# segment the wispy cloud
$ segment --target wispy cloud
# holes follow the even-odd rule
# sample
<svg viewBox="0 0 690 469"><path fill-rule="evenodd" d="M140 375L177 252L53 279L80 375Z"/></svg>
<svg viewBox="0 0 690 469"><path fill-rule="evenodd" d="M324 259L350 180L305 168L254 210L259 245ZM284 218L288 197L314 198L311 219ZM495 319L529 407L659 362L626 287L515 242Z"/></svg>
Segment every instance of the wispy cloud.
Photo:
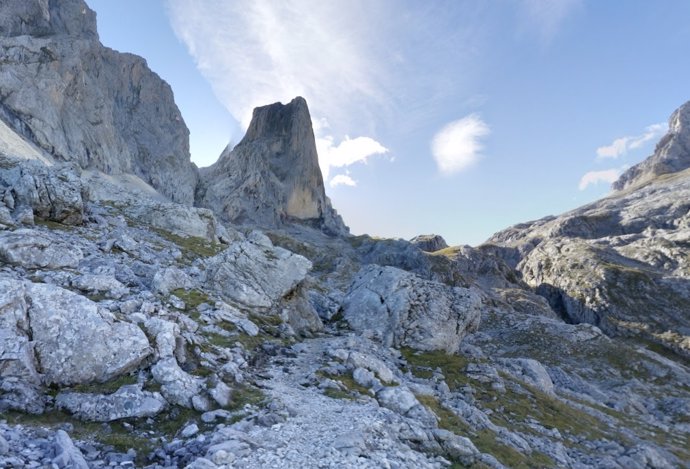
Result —
<svg viewBox="0 0 690 469"><path fill-rule="evenodd" d="M659 123L648 126L642 134L634 136L625 136L614 140L611 144L597 148L597 158L602 159L607 158L611 158L615 159L626 154L627 152L641 147L648 142L658 139L668 131L668 125L665 123Z"/></svg>
<svg viewBox="0 0 690 469"><path fill-rule="evenodd" d="M476 114L472 114L461 119L451 122L443 127L433 138L431 144L432 154L441 173L448 175L456 173L465 169L473 164L480 158L483 147L481 139L490 133L490 127Z"/></svg>
<svg viewBox="0 0 690 469"><path fill-rule="evenodd" d="M356 187L357 183L349 175L343 174L338 174L331 179L329 183L331 187L335 187L343 185L345 186Z"/></svg>
<svg viewBox="0 0 690 469"><path fill-rule="evenodd" d="M617 169L613 169L594 171L590 171L583 175L579 183L578 187L581 192L591 185L603 183L611 184L616 181L622 172L622 169Z"/></svg>
<svg viewBox="0 0 690 469"><path fill-rule="evenodd" d="M583 0L518 0L519 9L523 22L523 29L532 33L536 33L542 40L549 41L557 34L565 20L583 4Z"/></svg>

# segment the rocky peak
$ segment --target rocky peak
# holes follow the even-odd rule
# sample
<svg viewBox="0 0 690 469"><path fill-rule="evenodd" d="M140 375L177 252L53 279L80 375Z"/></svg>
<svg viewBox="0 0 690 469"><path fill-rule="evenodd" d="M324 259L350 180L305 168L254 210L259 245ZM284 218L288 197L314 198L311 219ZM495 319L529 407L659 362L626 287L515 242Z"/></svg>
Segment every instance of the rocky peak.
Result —
<svg viewBox="0 0 690 469"><path fill-rule="evenodd" d="M255 109L246 135L234 149L227 148L214 165L201 171L201 180L197 193L197 204L215 210L226 221L243 224L255 224L266 227L279 227L286 223L297 222L313 224L328 233L337 234L347 233L347 229L326 196L308 107L304 98L298 97L287 104L276 103Z"/></svg>
<svg viewBox="0 0 690 469"><path fill-rule="evenodd" d="M110 174L134 174L175 202L192 204L197 177L196 169L190 162L188 130L174 101L171 87L150 69L142 58L108 49L99 42L96 27L96 16L83 0L1 0L0 5L0 62L2 66L0 77L0 119L14 132L55 161L76 162L81 168L98 170Z"/></svg>
<svg viewBox="0 0 690 469"><path fill-rule="evenodd" d="M0 4L0 36L9 37L28 35L38 37L42 37L58 35L66 35L94 39L98 37L96 25L96 15L86 4L83 0L3 0Z"/></svg>
<svg viewBox="0 0 690 469"><path fill-rule="evenodd" d="M660 175L681 171L690 167L690 102L687 102L675 111L669 119L669 131L657 144L654 154L645 160L625 171L613 185L613 189L620 190L648 181Z"/></svg>

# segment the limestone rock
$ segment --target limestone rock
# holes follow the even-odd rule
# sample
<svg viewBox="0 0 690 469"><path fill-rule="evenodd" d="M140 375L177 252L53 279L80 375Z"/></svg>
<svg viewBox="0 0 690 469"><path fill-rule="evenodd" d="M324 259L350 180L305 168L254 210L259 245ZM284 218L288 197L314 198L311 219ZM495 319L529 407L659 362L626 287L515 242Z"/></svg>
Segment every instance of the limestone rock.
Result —
<svg viewBox="0 0 690 469"><path fill-rule="evenodd" d="M421 350L444 350L450 353L456 352L464 336L478 327L480 316L481 301L475 291L457 287L451 287L435 282L424 280L410 273L395 268L371 265L363 268L353 282L343 304L344 317L353 329L360 332L371 329L380 335L385 346L410 347Z"/></svg>
<svg viewBox="0 0 690 469"><path fill-rule="evenodd" d="M291 291L304 279L311 266L311 262L305 258L279 247L273 247L267 238L263 241L252 239L232 244L223 252L207 260L207 284L228 300L250 307L269 308Z"/></svg>
<svg viewBox="0 0 690 469"><path fill-rule="evenodd" d="M124 385L113 393L108 395L72 392L61 392L56 399L56 406L72 414L80 420L99 422L109 422L127 418L150 417L158 414L165 408L166 402L159 392L142 391L141 385Z"/></svg>
<svg viewBox="0 0 690 469"><path fill-rule="evenodd" d="M58 430L55 436L55 447L54 451L56 456L53 459L53 464L60 468L85 469L89 469L89 466L80 450L76 447L67 433L63 430Z"/></svg>
<svg viewBox="0 0 690 469"><path fill-rule="evenodd" d="M42 220L52 221L70 225L78 225L83 222L84 214L84 195L88 192L81 180L79 169L72 164L50 166L37 162L20 160L13 158L4 158L0 157L0 199L4 201L9 212L17 214L24 209L31 209L35 217Z"/></svg>
<svg viewBox="0 0 690 469"><path fill-rule="evenodd" d="M154 378L157 383L161 384L161 392L168 402L189 408L193 408L193 399L200 394L203 389L202 380L187 373L180 368L174 357L167 357L158 361L151 369Z"/></svg>
<svg viewBox="0 0 690 469"><path fill-rule="evenodd" d="M133 173L176 202L192 205L197 176L196 168L190 163L188 132L169 86L150 70L142 58L129 54L122 54L101 45L96 30L95 15L83 0L48 1L40 0L9 0L0 4L0 58L4 73L0 74L0 118L18 134L50 155L55 161L73 161L83 168L97 169L110 174Z"/></svg>
<svg viewBox="0 0 690 469"><path fill-rule="evenodd" d="M50 236L31 229L21 229L10 232L0 232L0 261L30 269L42 268L51 269L72 268L76 267L84 256L79 248L57 240Z"/></svg>
<svg viewBox="0 0 690 469"><path fill-rule="evenodd" d="M67 385L96 381L105 381L134 368L150 353L150 347L145 335L136 325L116 320L108 313L102 310L94 303L86 298L56 286L45 284L28 284L25 289L31 305L28 312L31 323L31 331L35 350L44 382Z"/></svg>
<svg viewBox="0 0 690 469"><path fill-rule="evenodd" d="M269 228L277 228L289 222L298 221L316 226L329 234L344 235L349 231L326 197L310 117L306 101L300 96L286 105L277 103L255 109L252 120L244 138L234 149L227 148L214 165L200 170L200 182L197 191L197 204L212 209L225 221L240 224L251 224Z"/></svg>
<svg viewBox="0 0 690 469"><path fill-rule="evenodd" d="M433 234L428 235L419 235L411 239L410 243L416 246L423 251L428 252L434 252L448 247L447 243L442 236Z"/></svg>
<svg viewBox="0 0 690 469"><path fill-rule="evenodd" d="M171 291L179 288L188 289L193 288L194 283L190 277L182 270L176 267L167 267L157 271L153 278L152 285L152 289L165 295L169 295Z"/></svg>
<svg viewBox="0 0 690 469"><path fill-rule="evenodd" d="M669 129L667 134L658 142L654 154L640 163L626 170L612 186L616 190L620 190L650 181L657 177L665 174L677 172L690 168L690 102L684 104L672 114L669 120Z"/></svg>

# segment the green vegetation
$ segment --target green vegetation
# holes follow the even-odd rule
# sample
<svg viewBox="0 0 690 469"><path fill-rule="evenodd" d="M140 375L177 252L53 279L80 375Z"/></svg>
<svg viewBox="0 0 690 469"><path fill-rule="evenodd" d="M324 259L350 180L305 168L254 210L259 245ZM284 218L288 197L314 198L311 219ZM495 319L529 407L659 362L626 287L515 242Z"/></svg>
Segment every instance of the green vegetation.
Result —
<svg viewBox="0 0 690 469"><path fill-rule="evenodd" d="M35 217L34 221L35 225L45 227L51 230L70 231L74 231L77 227L73 225L67 225L53 221L47 220L43 220Z"/></svg>
<svg viewBox="0 0 690 469"><path fill-rule="evenodd" d="M435 397L419 395L416 398L439 418L439 427L459 435L468 437L480 451L491 454L507 467L516 468L534 468L555 467L554 461L545 454L535 451L528 455L524 455L513 448L500 442L496 434L487 429L472 432L468 424L450 410L443 407ZM452 461L459 467L463 467L459 461Z"/></svg>
<svg viewBox="0 0 690 469"><path fill-rule="evenodd" d="M351 375L347 374L339 375L317 371L318 375L331 379L338 382L344 386L347 390L328 389L323 393L330 397L354 399L360 394L365 395L369 395L369 389L358 384Z"/></svg>
<svg viewBox="0 0 690 469"><path fill-rule="evenodd" d="M212 242L204 238L190 236L188 237L181 236L163 229L152 227L148 228L157 234L161 237L177 245L182 252L184 260L191 262L201 257L211 257L221 252L224 246L218 243Z"/></svg>
<svg viewBox="0 0 690 469"><path fill-rule="evenodd" d="M137 378L136 374L126 374L102 383L95 382L91 383L81 384L71 387L71 391L82 393L107 394L110 394L118 390L121 386L135 384L137 383Z"/></svg>

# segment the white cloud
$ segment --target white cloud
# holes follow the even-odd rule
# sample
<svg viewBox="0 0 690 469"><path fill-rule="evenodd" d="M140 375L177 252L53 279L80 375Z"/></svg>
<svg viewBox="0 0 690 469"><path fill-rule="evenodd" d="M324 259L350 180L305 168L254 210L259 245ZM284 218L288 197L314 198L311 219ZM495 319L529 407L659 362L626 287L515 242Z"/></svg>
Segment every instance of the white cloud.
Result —
<svg viewBox="0 0 690 469"><path fill-rule="evenodd" d="M431 145L432 154L440 171L447 175L452 174L467 168L477 161L481 155L482 146L480 139L490 134L490 128L478 115L472 114L461 119L451 122L442 128L433 138Z"/></svg>
<svg viewBox="0 0 690 469"><path fill-rule="evenodd" d="M544 41L550 41L560 29L563 22L578 8L583 4L583 0L519 0L520 13L523 15L523 28L533 33L537 33Z"/></svg>
<svg viewBox="0 0 690 469"><path fill-rule="evenodd" d="M629 151L642 147L646 143L658 139L667 132L669 126L665 123L659 123L648 126L642 134L634 136L627 136L615 139L610 145L600 147L596 149L598 159L609 158L617 158L625 154Z"/></svg>
<svg viewBox="0 0 690 469"><path fill-rule="evenodd" d="M622 171L621 169L607 169L609 170L594 171L590 171L583 175L579 183L578 187L581 191L585 190L588 186L597 184L602 183L606 183L610 184L616 181L620 175Z"/></svg>
<svg viewBox="0 0 690 469"><path fill-rule="evenodd" d="M286 102L299 95L305 97L309 103L313 114L334 120L353 104L362 106L362 100L371 106L379 99L384 88L380 84L381 62L366 45L371 35L369 21L357 14L357 8L349 2L324 2L320 0L195 0L168 0L168 11L173 29L178 37L187 47L201 72L211 84L217 96L235 118L247 128L254 107L279 101Z"/></svg>
<svg viewBox="0 0 690 469"><path fill-rule="evenodd" d="M328 180L331 168L341 168L348 167L357 163L366 163L371 156L382 155L386 154L389 150L377 141L369 137L359 137L351 139L346 136L345 139L336 145L332 136L327 136L317 136L316 141L317 150L319 155L319 163L323 174L324 180ZM321 131L317 128L315 132L320 135Z"/></svg>
<svg viewBox="0 0 690 469"><path fill-rule="evenodd" d="M352 179L349 175L343 174L339 174L335 176L330 180L330 187L336 187L342 185L353 187L357 185L356 181Z"/></svg>

